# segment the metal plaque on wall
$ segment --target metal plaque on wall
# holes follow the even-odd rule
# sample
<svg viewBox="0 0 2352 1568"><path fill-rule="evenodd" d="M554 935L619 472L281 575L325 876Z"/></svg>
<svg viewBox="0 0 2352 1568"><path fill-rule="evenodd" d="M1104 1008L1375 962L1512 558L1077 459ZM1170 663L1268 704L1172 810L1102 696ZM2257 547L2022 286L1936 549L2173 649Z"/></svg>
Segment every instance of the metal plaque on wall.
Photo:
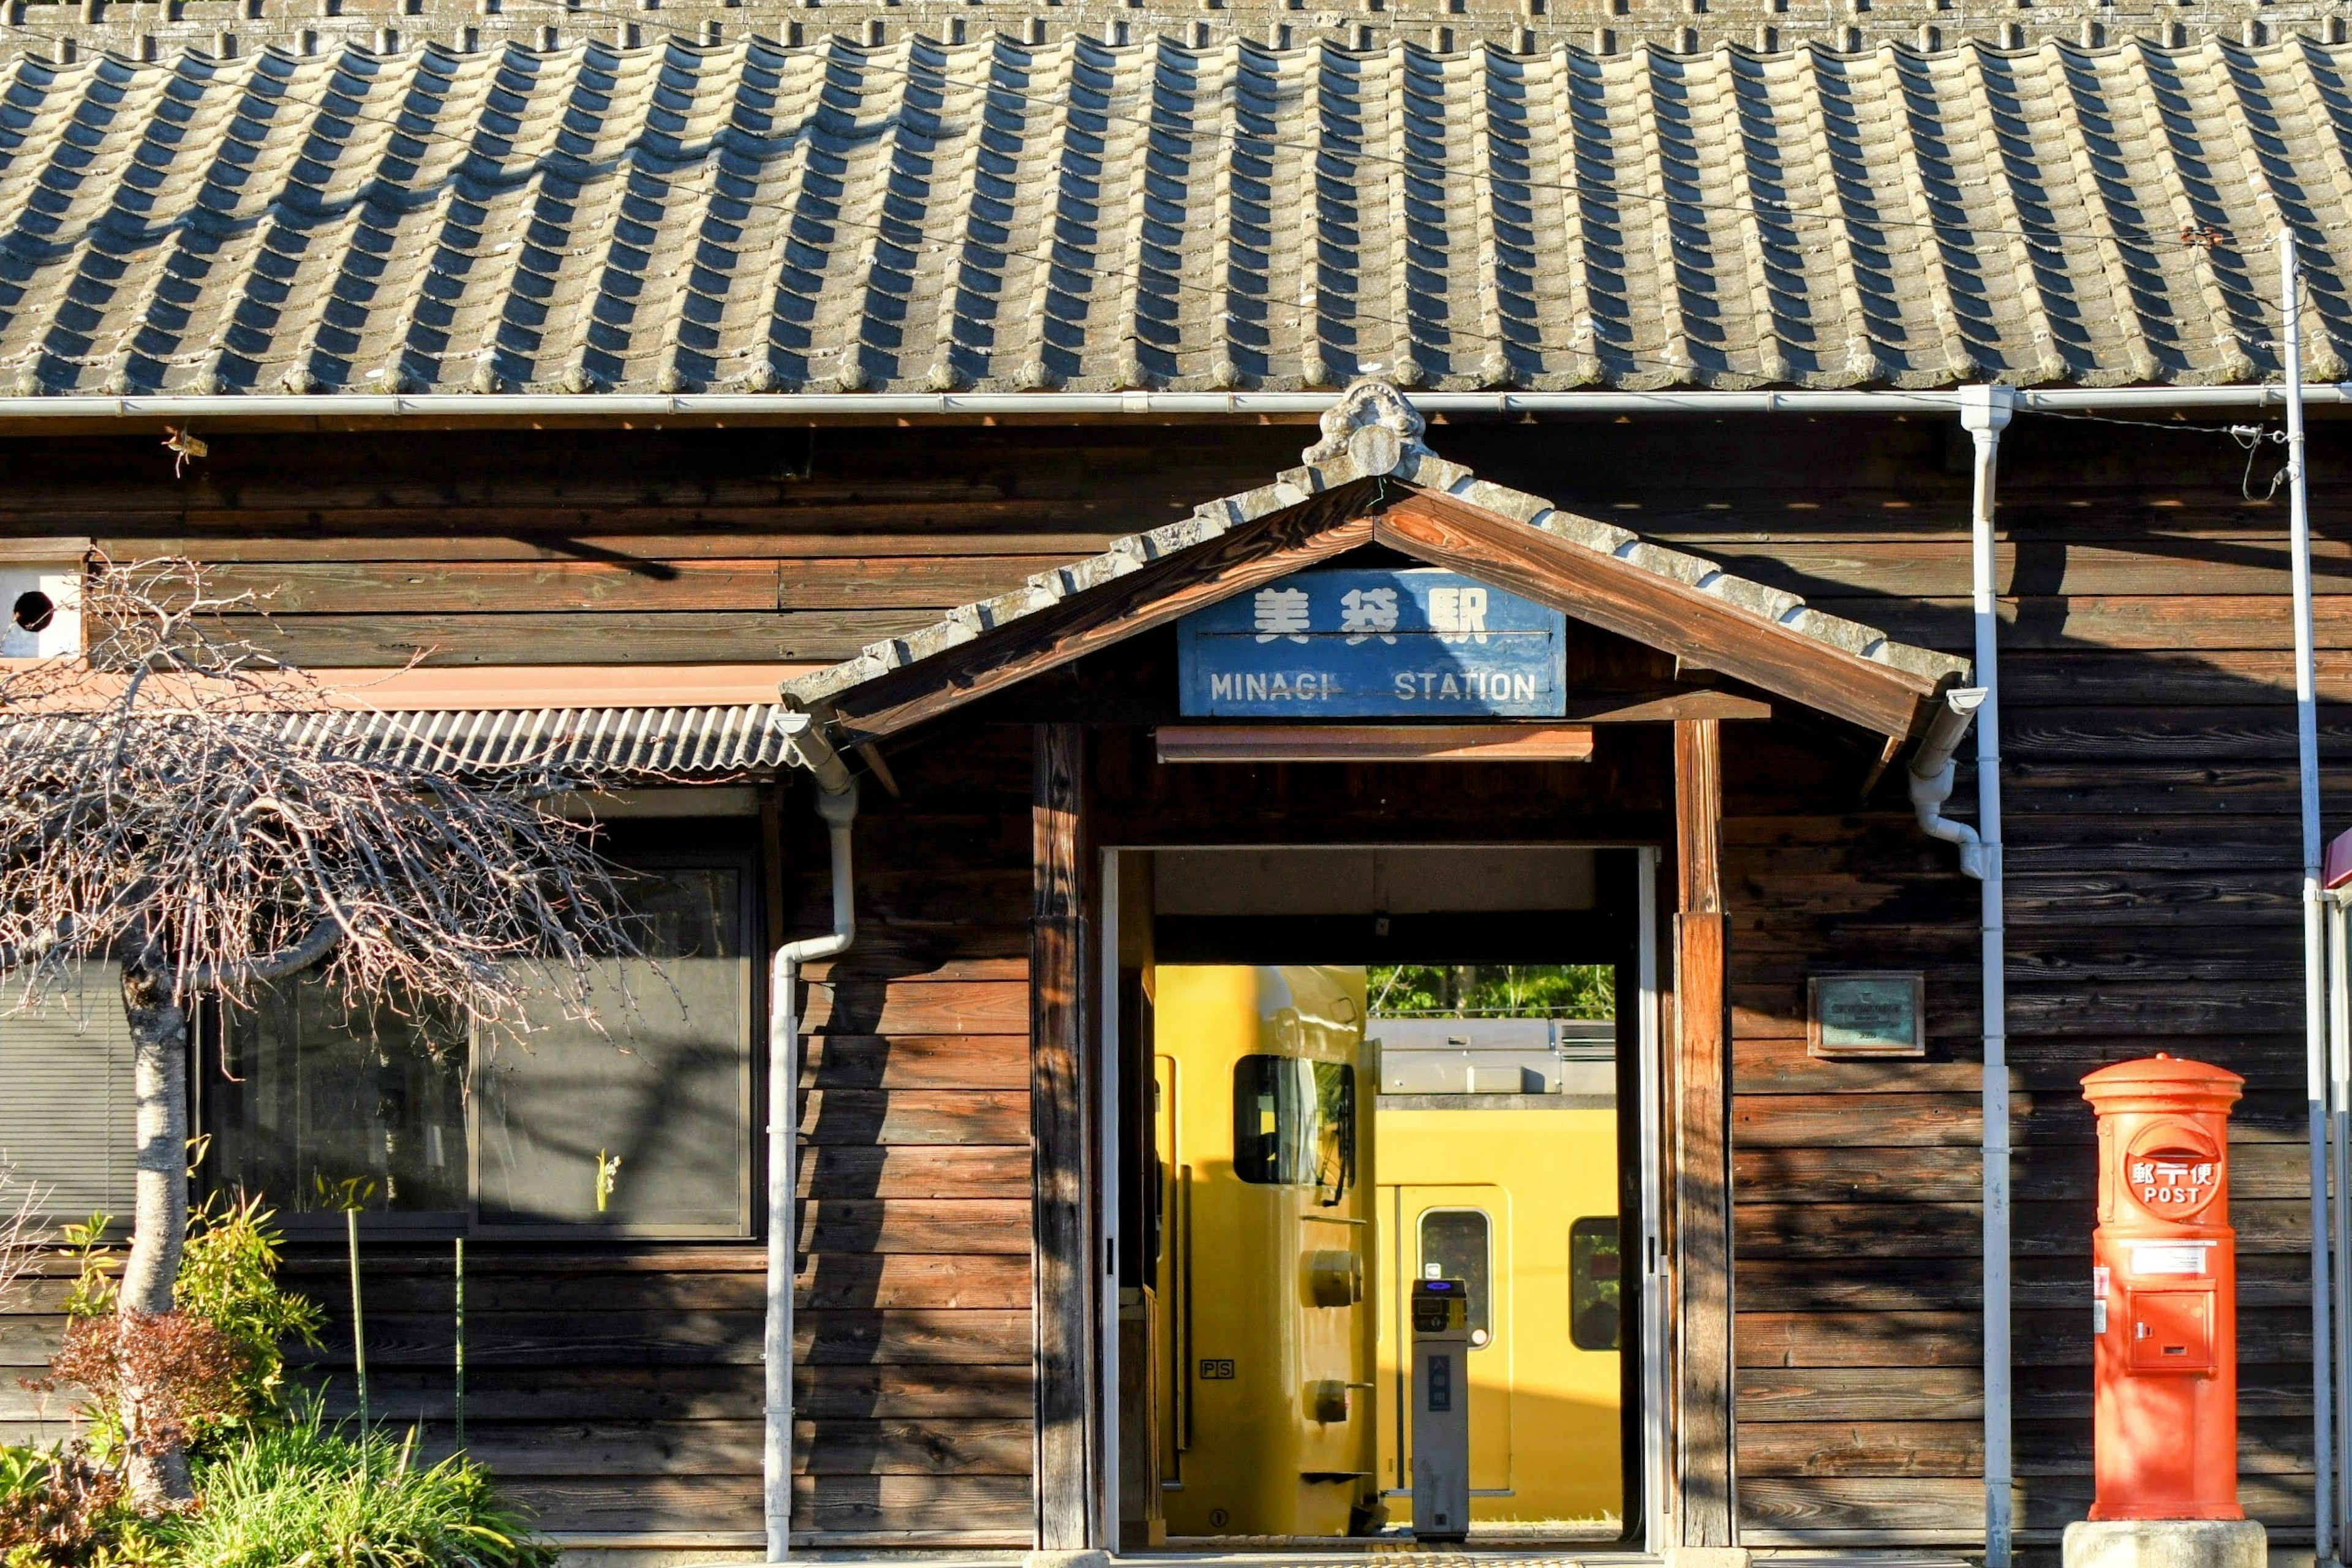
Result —
<svg viewBox="0 0 2352 1568"><path fill-rule="evenodd" d="M1429 568L1339 567L1297 573L1182 617L1179 629L1181 710L1186 717L1349 718L1561 717L1565 711L1565 615L1451 571Z"/></svg>
<svg viewBox="0 0 2352 1568"><path fill-rule="evenodd" d="M1808 977L1809 1054L1818 1058L1924 1057L1924 973L1914 971L1820 972Z"/></svg>

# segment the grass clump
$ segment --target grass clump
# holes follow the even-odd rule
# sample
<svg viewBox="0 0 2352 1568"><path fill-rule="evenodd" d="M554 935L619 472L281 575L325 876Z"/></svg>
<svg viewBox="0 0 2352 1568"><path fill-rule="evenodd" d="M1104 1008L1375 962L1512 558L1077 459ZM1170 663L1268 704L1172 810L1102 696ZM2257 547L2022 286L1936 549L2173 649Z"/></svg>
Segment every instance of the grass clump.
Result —
<svg viewBox="0 0 2352 1568"><path fill-rule="evenodd" d="M279 1426L257 1430L196 1468L197 1508L157 1521L154 1527L174 1568L552 1568L555 1545L533 1532L520 1511L499 1499L487 1470L457 1455L425 1466L415 1462L413 1432L397 1440L380 1431L361 1431L326 1424L315 1405Z"/></svg>

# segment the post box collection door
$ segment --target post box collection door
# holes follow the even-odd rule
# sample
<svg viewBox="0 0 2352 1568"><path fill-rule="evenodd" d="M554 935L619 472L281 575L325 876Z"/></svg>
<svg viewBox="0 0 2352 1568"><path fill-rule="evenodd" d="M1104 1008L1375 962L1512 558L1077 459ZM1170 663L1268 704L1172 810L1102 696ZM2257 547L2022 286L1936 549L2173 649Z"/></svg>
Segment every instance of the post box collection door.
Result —
<svg viewBox="0 0 2352 1568"><path fill-rule="evenodd" d="M2098 1122L2099 1201L2093 1243L2093 1324L2095 1335L2095 1520L2237 1520L2245 1517L2237 1500L2234 1231L2229 1224L2227 1121L2244 1080L2221 1068L2162 1055L2098 1069L2082 1080Z"/></svg>

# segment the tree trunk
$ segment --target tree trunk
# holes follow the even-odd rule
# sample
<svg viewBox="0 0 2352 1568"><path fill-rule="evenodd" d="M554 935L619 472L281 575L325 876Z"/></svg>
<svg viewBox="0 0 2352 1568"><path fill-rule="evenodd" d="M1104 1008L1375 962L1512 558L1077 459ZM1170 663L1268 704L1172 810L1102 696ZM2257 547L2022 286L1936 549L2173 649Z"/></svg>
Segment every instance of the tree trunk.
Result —
<svg viewBox="0 0 2352 1568"><path fill-rule="evenodd" d="M171 1312L185 1237L188 1205L187 1014L171 1000L171 988L163 978L126 968L122 984L133 1051L136 1153L132 1239L118 1296L118 1332L137 1333L137 1318ZM193 1492L186 1455L174 1433L154 1430L143 1415L150 1394L129 1375L132 1362L126 1356L122 1392L128 1484L138 1505L149 1512L190 1499Z"/></svg>

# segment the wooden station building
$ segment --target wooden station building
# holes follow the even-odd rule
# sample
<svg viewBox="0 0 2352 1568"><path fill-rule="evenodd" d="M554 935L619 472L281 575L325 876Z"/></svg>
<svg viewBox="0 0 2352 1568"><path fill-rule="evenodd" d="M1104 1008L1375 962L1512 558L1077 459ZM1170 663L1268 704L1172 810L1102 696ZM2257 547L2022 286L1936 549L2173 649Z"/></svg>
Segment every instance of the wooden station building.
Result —
<svg viewBox="0 0 2352 1568"><path fill-rule="evenodd" d="M2088 1506L2092 1132L2081 1074L2162 1048L2246 1075L2233 1137L2245 1505L2285 1544L2309 1540L2314 1473L2294 729L2284 499L2276 493L2276 231L2304 244L2322 738L2338 806L2352 684L2351 444L2333 417L2352 339L2352 56L2325 42L1613 56L1096 42L774 46L771 43L14 60L0 83L0 570L12 658L71 649L36 600L93 558L192 557L268 599L258 631L370 705L492 758L556 736L619 788L614 853L658 875L680 983L727 1026L678 1047L649 1099L563 1052L491 1059L452 1037L459 1080L392 1072L299 998L194 1044L214 1179L269 1192L296 1236L295 1276L332 1305L339 1258L301 1184L342 1129L395 1104L419 1135L365 1234L377 1407L450 1436L451 1237L469 1237L467 1447L573 1546L756 1552L761 1542L766 955L831 923L826 837L788 730L808 722L859 774L853 947L801 973L792 1539L806 1548L1073 1548L1118 1542L1103 1311L1122 1223L1108 1163L1119 972L1151 956L1130 856L1203 847L1584 847L1605 858L1620 981L1626 1142L1625 1224L1656 1244L1626 1276L1648 1325L1629 1342L1629 1545L1982 1548L1991 1516L2035 1551ZM1555 712L1458 724L1202 718L1184 695L1183 618L1318 568L1440 569L1564 615ZM0 1144L70 1213L122 1208L130 1151L121 1047L103 1021L0 1023ZM1993 505L1987 564L1998 658L2003 1013L1987 1016L1980 889L1905 787L1956 691L1989 684L1972 614L1971 517ZM1814 1048L1808 994L1850 973L1918 975L1914 1054L1856 1058ZM1374 932L1365 949L1542 963L1543 910ZM39 1365L59 1330L52 1279L0 1317L0 1364ZM2009 1168L2006 1240L1988 1267L1987 1151ZM0 1435L63 1429L8 1377ZM1948 809L1975 821L1972 735ZM1987 1279L2011 1309L1988 1357Z"/></svg>

